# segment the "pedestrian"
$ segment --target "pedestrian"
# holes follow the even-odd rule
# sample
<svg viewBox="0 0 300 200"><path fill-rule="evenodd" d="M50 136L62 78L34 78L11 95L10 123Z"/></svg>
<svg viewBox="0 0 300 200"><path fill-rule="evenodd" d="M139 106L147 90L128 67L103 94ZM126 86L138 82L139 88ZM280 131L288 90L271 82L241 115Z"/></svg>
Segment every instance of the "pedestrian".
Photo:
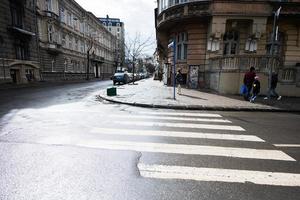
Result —
<svg viewBox="0 0 300 200"><path fill-rule="evenodd" d="M252 88L255 78L256 74L255 72L255 68L253 67L251 67L249 71L246 73L245 73L244 77L244 81L243 81L245 86L247 87L247 91L244 95L244 99L247 101L249 101L250 95L251 97L251 92Z"/></svg>
<svg viewBox="0 0 300 200"><path fill-rule="evenodd" d="M177 94L181 95L181 85L183 82L183 77L180 69L179 69L176 75L175 79L178 86L178 89Z"/></svg>
<svg viewBox="0 0 300 200"><path fill-rule="evenodd" d="M250 102L253 103L255 102L253 101L255 101L257 97L260 92L260 87L261 89L259 78L258 76L255 76L255 80L254 80L253 84L252 88L253 86L253 90L252 94L253 93L250 99Z"/></svg>
<svg viewBox="0 0 300 200"><path fill-rule="evenodd" d="M275 96L277 100L281 100L282 97L279 95L278 94L276 91L276 89L278 81L278 73L273 73L271 77L271 87L268 92L268 96L271 98L273 96ZM267 97L263 98L266 100L269 98Z"/></svg>

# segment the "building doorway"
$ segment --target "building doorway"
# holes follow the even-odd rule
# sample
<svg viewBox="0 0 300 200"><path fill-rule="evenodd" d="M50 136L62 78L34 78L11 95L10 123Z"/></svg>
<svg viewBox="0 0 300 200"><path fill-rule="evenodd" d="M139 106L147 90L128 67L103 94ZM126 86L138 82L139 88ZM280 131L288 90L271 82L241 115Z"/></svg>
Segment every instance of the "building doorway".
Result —
<svg viewBox="0 0 300 200"><path fill-rule="evenodd" d="M10 69L10 74L12 81L12 82L16 84L20 82L20 71L17 69Z"/></svg>

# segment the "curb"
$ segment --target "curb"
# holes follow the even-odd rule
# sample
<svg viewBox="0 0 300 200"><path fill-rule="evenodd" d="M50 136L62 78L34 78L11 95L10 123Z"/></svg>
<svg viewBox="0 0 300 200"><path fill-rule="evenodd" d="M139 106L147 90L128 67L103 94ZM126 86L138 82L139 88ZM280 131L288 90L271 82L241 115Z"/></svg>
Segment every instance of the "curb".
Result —
<svg viewBox="0 0 300 200"><path fill-rule="evenodd" d="M134 103L127 102L115 100L98 95L96 99L100 99L113 103L128 105L137 107L148 108L168 109L181 110L197 110L216 111L238 111L257 112L279 112L300 113L300 110L283 109L277 108L259 108L239 107L235 107L215 106L197 106L193 105L189 106L189 105L184 106L178 105L179 106L173 105L164 105L150 104L138 103L134 102Z"/></svg>

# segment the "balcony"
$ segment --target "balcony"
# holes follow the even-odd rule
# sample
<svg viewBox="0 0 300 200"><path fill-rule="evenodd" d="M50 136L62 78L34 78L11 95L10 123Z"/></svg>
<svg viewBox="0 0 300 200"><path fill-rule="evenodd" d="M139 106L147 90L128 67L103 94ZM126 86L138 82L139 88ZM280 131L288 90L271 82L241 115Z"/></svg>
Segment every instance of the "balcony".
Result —
<svg viewBox="0 0 300 200"><path fill-rule="evenodd" d="M277 70L282 66L282 62L281 61L278 57L274 57L263 55L236 55L234 56L225 56L210 58L209 61L209 67L210 71L245 71L249 70L250 67L254 67L259 71L264 72L268 72L269 70L269 66L272 66L273 70L273 71Z"/></svg>
<svg viewBox="0 0 300 200"><path fill-rule="evenodd" d="M55 13L51 11L45 10L43 12L42 10L42 15L49 18L50 19L55 21L60 22L60 20L59 16Z"/></svg>
<svg viewBox="0 0 300 200"><path fill-rule="evenodd" d="M167 29L175 23L188 21L192 19L203 18L207 17L211 15L210 6L210 2L212 1L206 0L188 0L185 2L175 4L171 4L163 9L161 10L156 19L157 21L157 28L160 29Z"/></svg>
<svg viewBox="0 0 300 200"><path fill-rule="evenodd" d="M51 54L58 55L56 54L62 53L61 45L57 43L48 43L47 45L47 49L50 54Z"/></svg>
<svg viewBox="0 0 300 200"><path fill-rule="evenodd" d="M104 63L104 58L100 56L98 56L94 54L91 55L91 60L92 62L100 64Z"/></svg>

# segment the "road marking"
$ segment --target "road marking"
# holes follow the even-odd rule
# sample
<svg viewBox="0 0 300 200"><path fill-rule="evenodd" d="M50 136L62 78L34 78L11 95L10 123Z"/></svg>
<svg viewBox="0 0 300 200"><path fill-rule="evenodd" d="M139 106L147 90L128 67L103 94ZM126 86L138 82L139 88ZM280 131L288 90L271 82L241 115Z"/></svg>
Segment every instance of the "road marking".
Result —
<svg viewBox="0 0 300 200"><path fill-rule="evenodd" d="M116 123L124 125L132 125L149 126L153 127L154 126L159 127L163 127L182 128L191 128L204 129L221 130L240 131L244 131L246 130L239 126L220 125L204 124L180 123L169 123L155 122L151 122L129 121L118 121L113 123Z"/></svg>
<svg viewBox="0 0 300 200"><path fill-rule="evenodd" d="M216 146L189 145L177 144L155 143L134 142L124 141L97 140L81 140L70 145L75 145L83 147L94 148L98 148L114 150L126 150L142 152L147 152L166 153L175 154L198 155L218 156L229 157L244 158L259 159L273 160L290 161L295 161L293 158L281 151L277 150L264 150L245 148L220 147ZM44 143L49 144L44 139Z"/></svg>
<svg viewBox="0 0 300 200"><path fill-rule="evenodd" d="M134 115L109 115L109 117L119 118L123 118L140 119L153 119L170 120L188 121L209 122L213 122L226 123L232 123L231 121L222 119L218 119L202 118L192 118L174 117L156 116Z"/></svg>
<svg viewBox="0 0 300 200"><path fill-rule="evenodd" d="M300 148L300 144L273 144L274 146L279 147L295 148Z"/></svg>
<svg viewBox="0 0 300 200"><path fill-rule="evenodd" d="M213 133L191 132L182 132L172 131L140 130L123 129L103 128L94 128L90 131L93 133L97 133L115 135L137 136L149 136L168 137L189 138L198 138L205 139L224 140L243 141L256 142L265 142L264 140L256 136L252 135L243 135L225 134Z"/></svg>
<svg viewBox="0 0 300 200"><path fill-rule="evenodd" d="M140 163L139 162L138 166L140 173L142 177L150 178L165 179L181 179L185 180L206 181L220 182L241 183L251 182L252 183L262 185L283 186L296 187L300 187L300 174L287 173L271 172L259 171L241 170L229 169L207 168L202 168L179 166L155 165L148 165Z"/></svg>
<svg viewBox="0 0 300 200"><path fill-rule="evenodd" d="M179 113L173 112L139 112L140 114L153 115L167 115L174 116L195 117L212 117L221 118L222 116L218 114L201 113L187 113L177 112Z"/></svg>

